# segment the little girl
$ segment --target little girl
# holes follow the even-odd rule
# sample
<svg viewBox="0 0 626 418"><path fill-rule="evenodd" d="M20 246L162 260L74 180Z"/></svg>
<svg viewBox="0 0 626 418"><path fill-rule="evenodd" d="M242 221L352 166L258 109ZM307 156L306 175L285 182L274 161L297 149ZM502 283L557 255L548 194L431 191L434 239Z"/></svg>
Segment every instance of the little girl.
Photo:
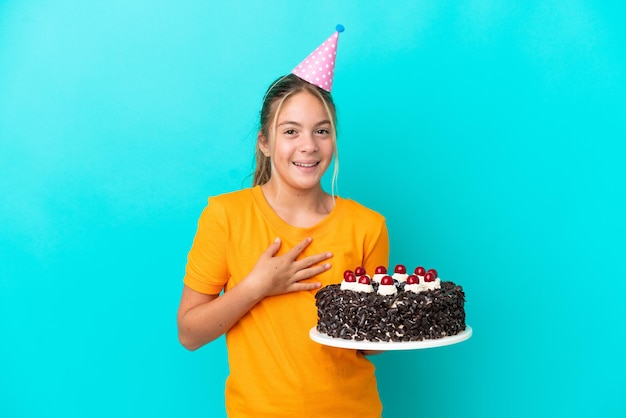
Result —
<svg viewBox="0 0 626 418"><path fill-rule="evenodd" d="M312 342L308 335L317 320L314 294L322 286L340 282L344 270L363 265L370 272L378 265L387 265L389 249L385 220L381 215L353 201L326 193L321 186L322 177L336 156L336 111L330 92L292 73L273 82L265 95L256 146L257 166L253 181L253 187L210 198L200 218L197 233L189 254L178 316L179 338L185 348L195 350L226 333L230 371L225 390L226 408L229 417L380 417L382 412L372 363L359 351L329 347Z"/></svg>

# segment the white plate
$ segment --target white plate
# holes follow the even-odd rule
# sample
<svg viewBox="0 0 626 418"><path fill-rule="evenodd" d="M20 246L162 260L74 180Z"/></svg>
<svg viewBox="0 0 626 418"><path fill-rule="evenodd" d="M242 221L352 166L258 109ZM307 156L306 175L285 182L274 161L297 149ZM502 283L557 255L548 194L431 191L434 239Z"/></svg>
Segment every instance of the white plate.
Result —
<svg viewBox="0 0 626 418"><path fill-rule="evenodd" d="M333 347L362 350L376 350L380 351L397 350L409 350L431 348L446 346L462 342L470 338L472 334L472 328L466 325L466 329L458 334L437 339L432 339L420 341L408 342L384 342L360 341L336 338L330 337L319 332L316 326L312 328L309 333L310 338L317 343Z"/></svg>

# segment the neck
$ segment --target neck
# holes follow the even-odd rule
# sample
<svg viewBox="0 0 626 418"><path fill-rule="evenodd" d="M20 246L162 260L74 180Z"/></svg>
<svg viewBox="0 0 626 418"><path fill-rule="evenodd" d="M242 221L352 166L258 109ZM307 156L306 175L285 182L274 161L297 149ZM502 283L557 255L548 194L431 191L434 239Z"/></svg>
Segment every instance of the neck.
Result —
<svg viewBox="0 0 626 418"><path fill-rule="evenodd" d="M286 222L294 226L303 227L309 227L314 225L320 221L331 212L334 205L332 197L325 192L320 185L312 189L302 190L285 187L281 187L270 179L269 182L261 186L264 195L266 200L275 213Z"/></svg>

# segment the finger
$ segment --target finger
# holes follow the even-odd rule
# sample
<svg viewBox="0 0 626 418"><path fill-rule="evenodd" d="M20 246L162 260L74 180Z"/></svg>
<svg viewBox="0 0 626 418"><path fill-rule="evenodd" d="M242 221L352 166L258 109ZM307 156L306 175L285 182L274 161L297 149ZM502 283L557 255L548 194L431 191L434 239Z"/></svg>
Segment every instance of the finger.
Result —
<svg viewBox="0 0 626 418"><path fill-rule="evenodd" d="M299 243L290 250L289 250L287 254L288 254L294 259L296 258L308 247L312 240L312 238L308 237L307 238Z"/></svg>
<svg viewBox="0 0 626 418"><path fill-rule="evenodd" d="M327 252L326 253L322 253L306 257L296 262L298 263L297 269L302 269L310 267L332 257L333 253Z"/></svg>
<svg viewBox="0 0 626 418"><path fill-rule="evenodd" d="M270 245L266 250L267 255L271 257L273 257L278 251L281 245L281 240L278 236Z"/></svg>
<svg viewBox="0 0 626 418"><path fill-rule="evenodd" d="M321 283L319 282L312 282L310 283L295 283L290 286L289 291L293 292L300 291L307 291L317 289L321 287Z"/></svg>
<svg viewBox="0 0 626 418"><path fill-rule="evenodd" d="M294 275L294 279L299 282L299 281L308 279L320 274L330 269L332 264L326 263L324 264L315 266L303 269L299 271Z"/></svg>

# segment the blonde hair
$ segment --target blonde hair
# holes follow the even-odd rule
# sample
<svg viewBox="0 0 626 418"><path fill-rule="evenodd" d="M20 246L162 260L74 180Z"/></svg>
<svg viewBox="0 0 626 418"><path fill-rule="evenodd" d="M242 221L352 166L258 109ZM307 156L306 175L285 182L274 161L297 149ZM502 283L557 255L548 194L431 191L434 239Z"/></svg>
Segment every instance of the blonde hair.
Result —
<svg viewBox="0 0 626 418"><path fill-rule="evenodd" d="M270 137L270 131L276 132L276 126L279 112L283 104L287 98L296 93L303 92L308 92L319 98L325 109L328 115L332 130L334 165L331 187L332 189L331 193L334 198L335 194L339 164L337 146L336 109L332 97L330 93L314 85L307 82L292 74L278 78L268 89L264 97L260 115L260 134L268 141ZM271 159L263 153L258 145L258 140L257 140L255 152L256 166L253 176L253 186L266 184L270 179L271 175ZM274 128L270 130L270 126Z"/></svg>

